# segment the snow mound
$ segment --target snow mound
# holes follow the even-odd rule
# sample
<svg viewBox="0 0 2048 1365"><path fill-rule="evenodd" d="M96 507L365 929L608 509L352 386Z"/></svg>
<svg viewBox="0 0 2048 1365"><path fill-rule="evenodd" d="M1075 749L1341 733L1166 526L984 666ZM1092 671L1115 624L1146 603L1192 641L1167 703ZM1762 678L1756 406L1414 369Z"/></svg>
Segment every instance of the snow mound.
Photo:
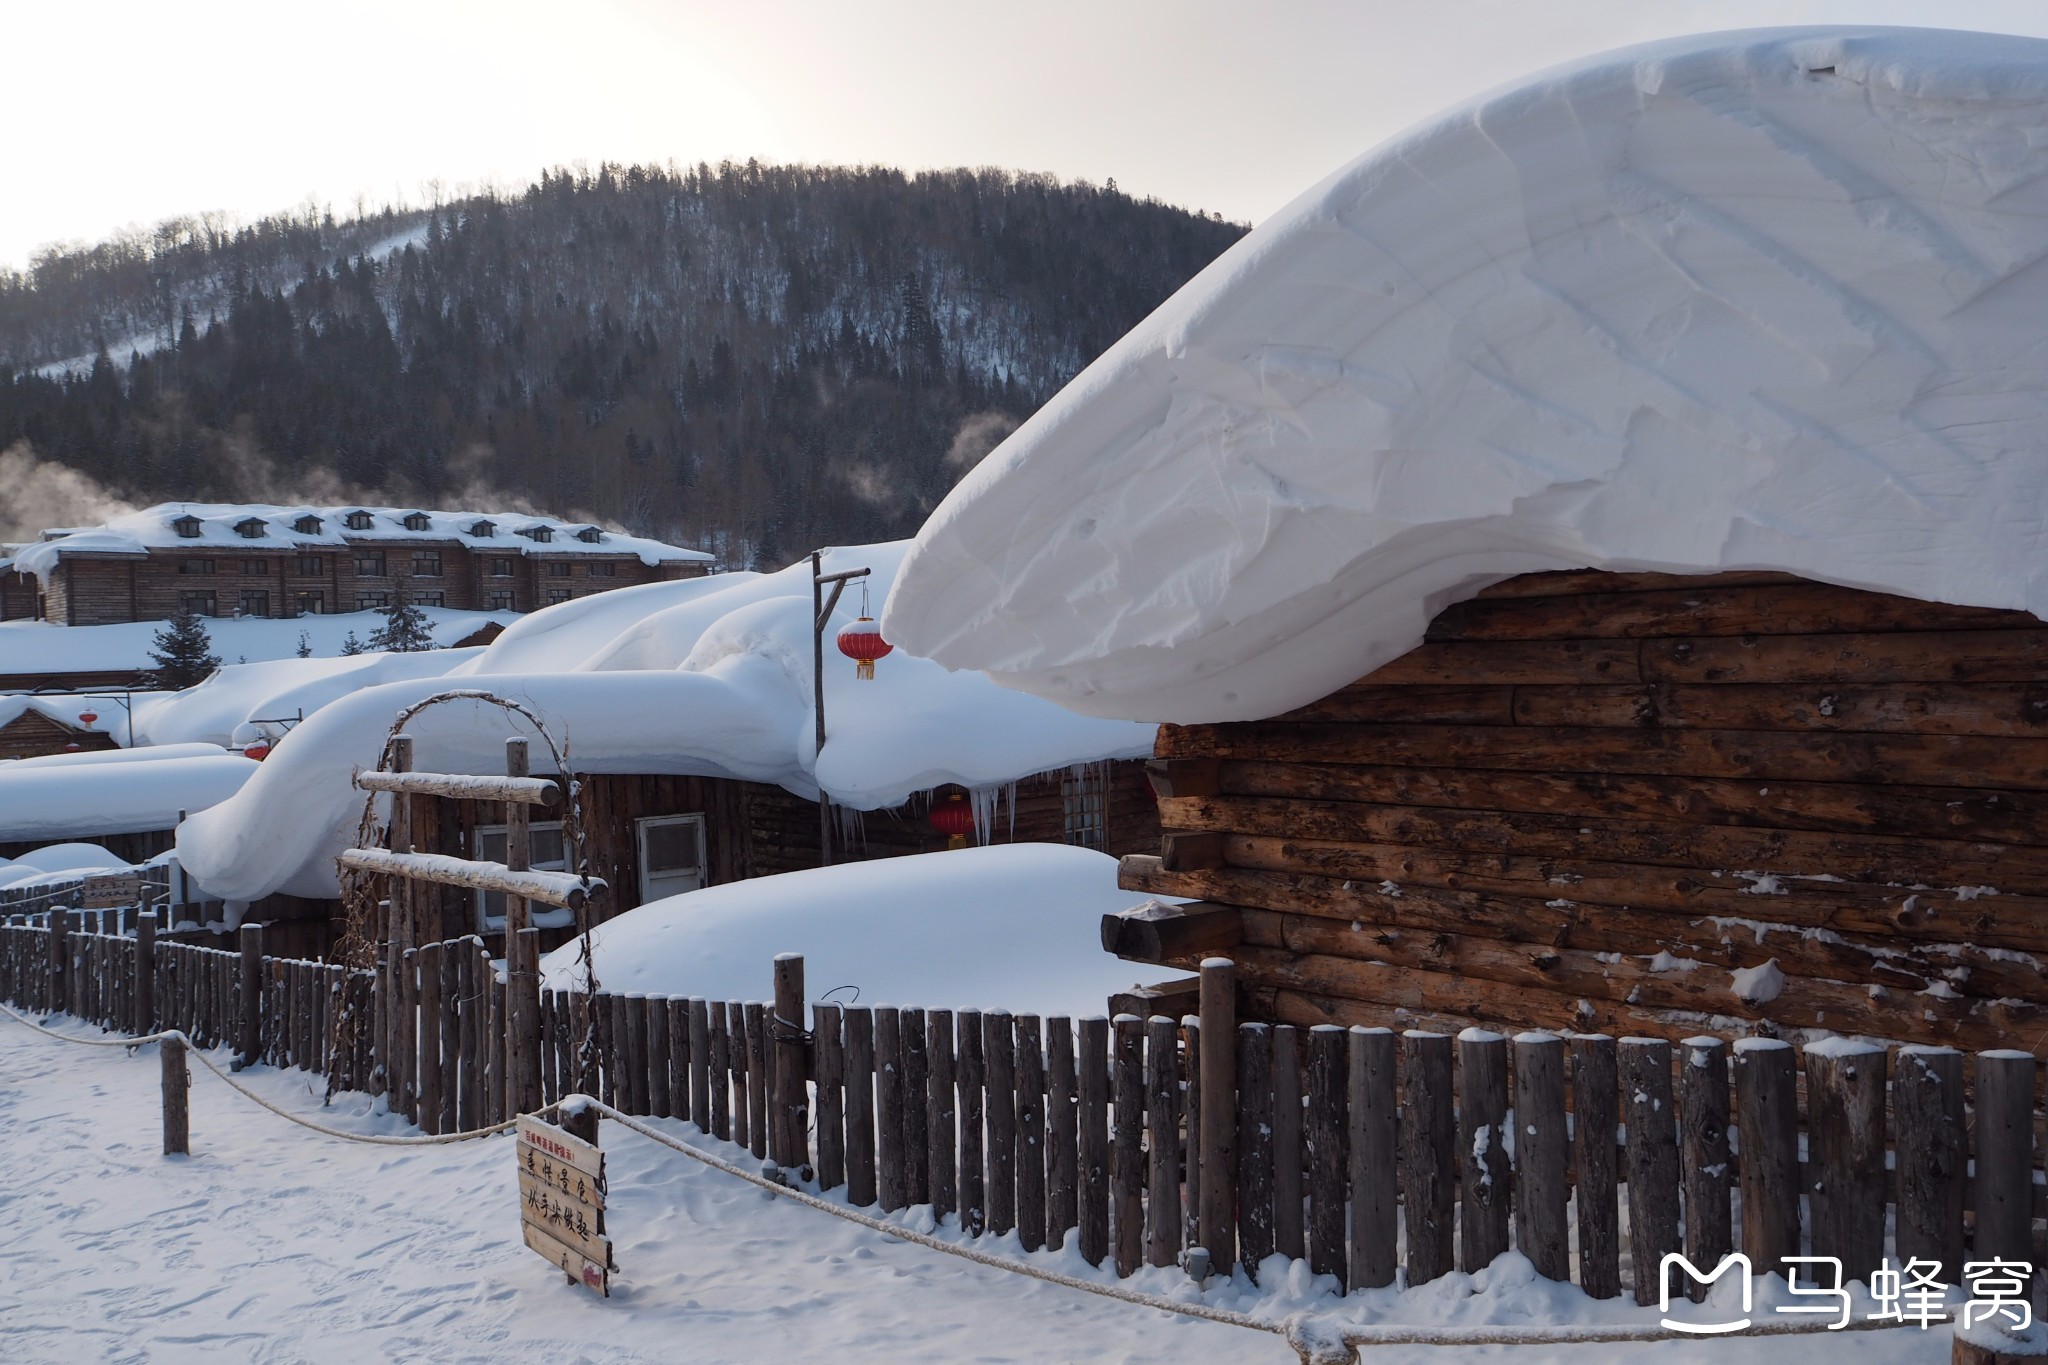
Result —
<svg viewBox="0 0 2048 1365"><path fill-rule="evenodd" d="M1099 949L1101 916L1128 908L1140 898L1117 888L1117 860L1095 851L1059 845L1023 844L898 857L749 879L651 902L594 928L591 948L601 990L746 1001L772 997L771 963L778 953L802 953L810 997L843 1003L909 1005L1081 1016L1104 1014L1109 994L1132 986L1134 968ZM545 986L575 990L583 979L580 941L572 941L542 959Z"/></svg>
<svg viewBox="0 0 2048 1365"><path fill-rule="evenodd" d="M1595 57L1456 108L1353 161L1246 237L1092 365L972 472L930 518L905 562L882 625L900 647L1095 715L1187 721L1263 718L1323 695L1416 646L1434 613L1499 578L1546 569L1775 570L1926 599L2048 613L2048 356L2037 327L2048 297L2048 42L2004 35L1856 27L1693 36Z"/></svg>

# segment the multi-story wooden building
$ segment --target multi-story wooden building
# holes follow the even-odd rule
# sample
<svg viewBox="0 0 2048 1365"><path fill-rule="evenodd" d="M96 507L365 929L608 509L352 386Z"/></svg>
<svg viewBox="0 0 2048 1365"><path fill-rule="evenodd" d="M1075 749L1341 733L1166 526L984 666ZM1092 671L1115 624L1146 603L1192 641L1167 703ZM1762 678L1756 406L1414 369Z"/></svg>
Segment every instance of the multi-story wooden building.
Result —
<svg viewBox="0 0 2048 1365"><path fill-rule="evenodd" d="M207 616L285 617L380 609L401 596L418 605L493 611L525 611L620 587L705 574L713 557L702 552L550 518L355 506L321 508L238 505L162 504L94 527L52 530L0 561L0 619L40 619L74 626L163 619L185 609Z"/></svg>

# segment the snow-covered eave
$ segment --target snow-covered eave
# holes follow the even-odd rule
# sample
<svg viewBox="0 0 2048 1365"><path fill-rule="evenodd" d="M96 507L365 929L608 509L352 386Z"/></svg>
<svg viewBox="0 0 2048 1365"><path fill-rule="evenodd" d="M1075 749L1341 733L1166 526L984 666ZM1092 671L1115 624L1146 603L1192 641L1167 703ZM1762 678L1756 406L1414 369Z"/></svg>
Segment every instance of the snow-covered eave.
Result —
<svg viewBox="0 0 2048 1365"><path fill-rule="evenodd" d="M2002 35L1856 27L1693 36L1602 55L1488 95L1412 129L1332 175L1241 241L1087 369L964 479L926 523L895 582L882 627L899 646L1090 715L1176 721L1254 720L1312 701L1414 647L1435 612L1501 578L1542 570L1772 571L1927 600L2048 613L2048 365L2036 337L2048 282L2033 265L2048 254L2048 42Z"/></svg>

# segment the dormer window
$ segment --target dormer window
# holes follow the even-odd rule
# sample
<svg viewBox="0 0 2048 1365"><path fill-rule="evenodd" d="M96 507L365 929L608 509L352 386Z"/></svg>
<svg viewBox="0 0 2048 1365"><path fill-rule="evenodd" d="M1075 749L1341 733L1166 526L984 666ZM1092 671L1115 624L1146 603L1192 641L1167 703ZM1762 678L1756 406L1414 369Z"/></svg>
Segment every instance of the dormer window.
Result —
<svg viewBox="0 0 2048 1365"><path fill-rule="evenodd" d="M261 518L250 517L237 522L235 528L238 534L244 538L261 538L267 534L267 525Z"/></svg>
<svg viewBox="0 0 2048 1365"><path fill-rule="evenodd" d="M495 531L495 525L490 521L481 519L472 523L467 529L467 535L478 538L493 538Z"/></svg>
<svg viewBox="0 0 2048 1365"><path fill-rule="evenodd" d="M577 539L585 543L600 543L603 539L603 533L601 529L594 526L582 528L577 533Z"/></svg>
<svg viewBox="0 0 2048 1365"><path fill-rule="evenodd" d="M347 528L353 530L370 530L374 521L370 512L362 510L355 510L345 514L344 523Z"/></svg>
<svg viewBox="0 0 2048 1365"><path fill-rule="evenodd" d="M294 530L299 534L315 535L321 532L323 523L321 517L306 515L298 518L294 523Z"/></svg>
<svg viewBox="0 0 2048 1365"><path fill-rule="evenodd" d="M521 533L533 540L542 543L551 542L553 534L553 528L545 525L530 527Z"/></svg>
<svg viewBox="0 0 2048 1365"><path fill-rule="evenodd" d="M202 523L199 517L187 514L175 518L170 523L176 535L182 538L199 538L202 533Z"/></svg>
<svg viewBox="0 0 2048 1365"><path fill-rule="evenodd" d="M412 531L426 531L432 528L429 516L423 512L411 512L401 519L405 529Z"/></svg>

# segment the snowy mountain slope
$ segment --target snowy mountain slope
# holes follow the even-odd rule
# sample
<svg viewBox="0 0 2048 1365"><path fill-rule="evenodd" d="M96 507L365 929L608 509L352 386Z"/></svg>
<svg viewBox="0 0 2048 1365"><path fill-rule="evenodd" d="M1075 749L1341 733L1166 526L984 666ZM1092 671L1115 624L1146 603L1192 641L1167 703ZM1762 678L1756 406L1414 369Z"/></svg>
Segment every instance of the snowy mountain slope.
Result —
<svg viewBox="0 0 2048 1365"><path fill-rule="evenodd" d="M1091 714L1193 722L1269 716L1327 693L1415 646L1435 612L1501 577L1542 569L1775 570L1935 600L2048 612L2048 348L2038 328L2048 296L2048 42L2006 36L1909 29L1805 29L1690 37L1595 57L1450 110L1345 166L1239 243L1090 367L971 473L930 518L906 562L883 623L907 648Z"/></svg>

